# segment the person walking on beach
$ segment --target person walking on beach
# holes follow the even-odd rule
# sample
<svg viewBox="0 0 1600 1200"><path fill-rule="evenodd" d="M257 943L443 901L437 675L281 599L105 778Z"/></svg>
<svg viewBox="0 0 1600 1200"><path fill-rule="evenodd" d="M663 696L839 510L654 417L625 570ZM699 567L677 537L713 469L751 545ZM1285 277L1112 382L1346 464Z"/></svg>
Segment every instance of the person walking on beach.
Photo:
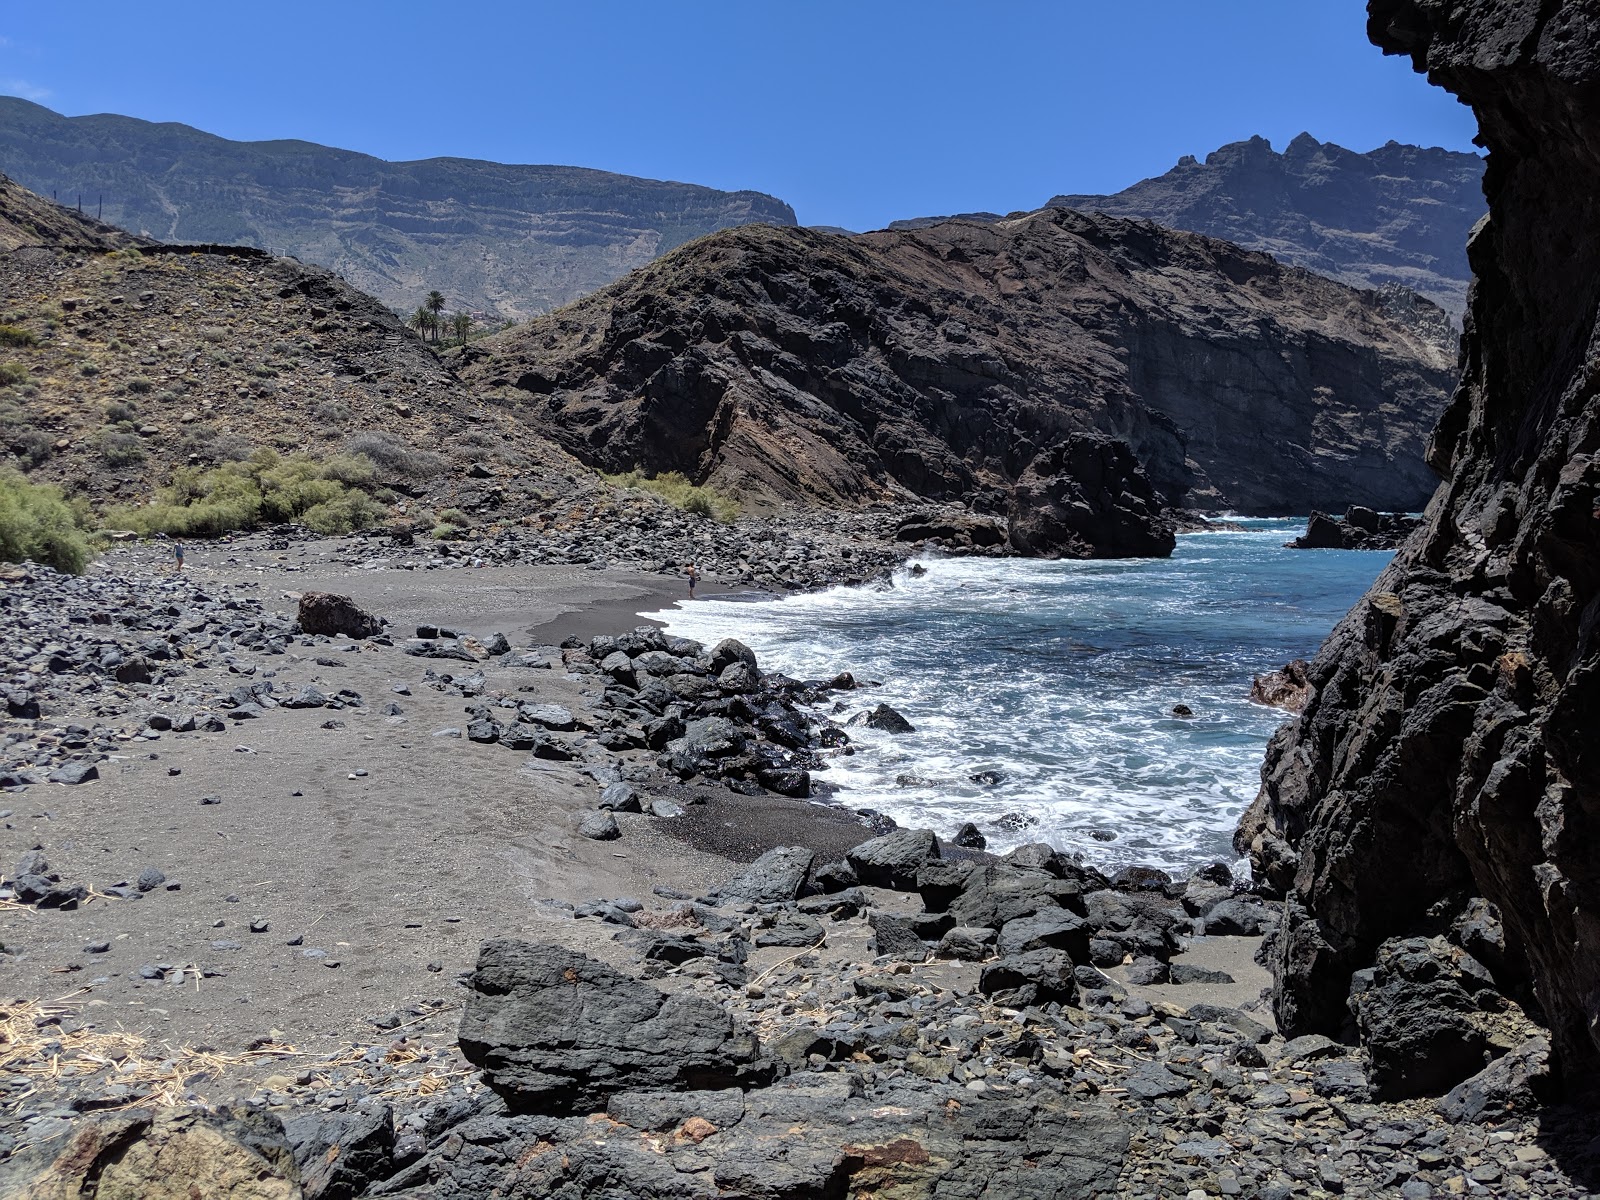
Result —
<svg viewBox="0 0 1600 1200"><path fill-rule="evenodd" d="M695 588L699 578L698 570L695 564L691 563L687 566L688 589L688 593L691 600L695 598Z"/></svg>
<svg viewBox="0 0 1600 1200"><path fill-rule="evenodd" d="M184 547L181 541L174 541L173 546L173 551L175 563L175 571L181 572L184 566L185 552Z"/></svg>

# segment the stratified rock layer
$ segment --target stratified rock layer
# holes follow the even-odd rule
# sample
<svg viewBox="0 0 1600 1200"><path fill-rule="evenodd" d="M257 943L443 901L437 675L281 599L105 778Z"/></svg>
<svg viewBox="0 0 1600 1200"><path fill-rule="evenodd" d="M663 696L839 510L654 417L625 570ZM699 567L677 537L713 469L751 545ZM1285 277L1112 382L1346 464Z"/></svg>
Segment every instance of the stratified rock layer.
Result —
<svg viewBox="0 0 1600 1200"><path fill-rule="evenodd" d="M755 501L852 505L905 496L966 500L985 512L1005 512L1009 487L1068 434L1095 432L1126 442L1162 501L1269 513L1362 503L1386 509L1419 509L1437 483L1423 462L1423 445L1454 376L1456 346L1430 326L1395 317L1390 302L1209 238L1101 216L1047 210L987 225L960 222L846 238L808 230L750 226L703 238L575 305L473 346L463 355L462 376L586 462L605 470L676 471Z"/></svg>
<svg viewBox="0 0 1600 1200"><path fill-rule="evenodd" d="M1379 943L1449 917L1444 899L1475 891L1497 904L1506 926L1507 951L1496 973L1503 987L1529 971L1566 1077L1577 1079L1600 1065L1600 742L1595 725L1600 700L1600 372L1595 354L1600 271L1600 13L1580 3L1517 4L1499 0L1371 0L1370 33L1388 52L1401 53L1475 108L1490 156L1485 181L1491 215L1469 247L1477 279L1467 319L1464 378L1433 439L1429 459L1448 480L1427 511L1424 524L1324 646L1310 669L1314 695L1301 718L1273 739L1260 799L1239 833L1260 871L1290 885L1285 928L1276 950L1277 1017L1286 1032L1335 1031L1344 1023L1351 972L1372 962Z"/></svg>

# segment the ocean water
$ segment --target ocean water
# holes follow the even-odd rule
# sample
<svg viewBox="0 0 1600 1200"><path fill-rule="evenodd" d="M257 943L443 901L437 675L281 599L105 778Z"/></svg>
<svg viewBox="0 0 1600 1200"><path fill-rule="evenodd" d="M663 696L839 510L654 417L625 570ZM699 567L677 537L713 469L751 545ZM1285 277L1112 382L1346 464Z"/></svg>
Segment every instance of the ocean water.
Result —
<svg viewBox="0 0 1600 1200"><path fill-rule="evenodd" d="M1219 858L1230 862L1233 824L1257 791L1264 746L1285 715L1247 701L1252 676L1309 655L1387 563L1387 552L1287 551L1281 544L1305 527L1303 520L1249 520L1244 530L1182 534L1172 559L1079 562L923 557L924 575L901 569L892 588L858 587L754 602L697 601L652 614L674 633L707 641L736 636L755 649L762 666L803 678L829 677L844 669L879 686L841 694L837 719L886 701L915 725L915 733L898 736L852 727L853 755L838 754L816 777L840 788L833 802L881 810L905 825L930 827L945 837L972 820L999 851L1040 839L1105 867L1139 862L1181 871ZM1189 705L1192 718L1173 716L1176 704Z"/></svg>

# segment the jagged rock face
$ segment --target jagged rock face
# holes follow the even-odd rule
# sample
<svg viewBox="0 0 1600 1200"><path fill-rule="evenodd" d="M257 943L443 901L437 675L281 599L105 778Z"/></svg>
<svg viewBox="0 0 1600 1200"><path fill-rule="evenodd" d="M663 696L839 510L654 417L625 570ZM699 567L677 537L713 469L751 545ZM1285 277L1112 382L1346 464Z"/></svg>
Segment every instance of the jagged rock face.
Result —
<svg viewBox="0 0 1600 1200"><path fill-rule="evenodd" d="M1269 748L1262 793L1239 833L1261 870L1290 885L1288 912L1276 955L1278 1020L1288 1032L1333 1031L1343 1022L1351 972L1370 963L1379 942L1446 918L1450 895L1475 891L1500 907L1509 950L1496 975L1530 974L1569 1079L1600 1067L1600 769L1600 625L1600 376L1594 363L1600 276L1600 18L1587 3L1525 5L1499 0L1371 0L1370 33L1388 52L1402 53L1475 108L1490 156L1485 181L1491 216L1469 247L1477 279L1467 320L1463 379L1433 439L1430 459L1447 479L1415 535L1327 642L1312 665L1313 700Z"/></svg>
<svg viewBox="0 0 1600 1200"><path fill-rule="evenodd" d="M1186 155L1172 170L1108 196L1064 195L1051 198L1050 205L1154 220L1171 228L1193 230L1225 239L1359 287L1405 286L1429 298L1459 319L1464 309L1470 271L1465 251L1466 236L1485 210L1480 184L1484 162L1474 154L1391 143L1361 154L1301 133L1278 154L1264 137L1255 137L1221 147L1201 161Z"/></svg>
<svg viewBox="0 0 1600 1200"><path fill-rule="evenodd" d="M1081 433L1040 454L1025 471L1011 494L1010 541L1015 549L1029 555L1051 557L1167 557L1176 547L1172 523L1162 520L1159 499L1125 443L1098 435Z"/></svg>
<svg viewBox="0 0 1600 1200"><path fill-rule="evenodd" d="M605 470L673 470L760 501L858 504L898 495L970 499L993 512L1036 455L1072 432L1096 431L1126 441L1163 500L1267 513L1361 502L1388 509L1419 508L1436 483L1422 460L1423 443L1454 374L1455 349L1414 321L1397 320L1387 302L1212 239L1106 217L1047 210L989 225L960 222L846 238L798 229L743 227L700 240L577 304L471 348L463 376L546 431L579 458Z"/></svg>
<svg viewBox="0 0 1600 1200"><path fill-rule="evenodd" d="M174 123L159 124L108 114L68 118L16 97L0 97L0 161L23 185L73 204L81 194L92 212L103 197L105 220L163 241L246 244L326 267L393 307L409 311L433 288L444 290L452 305L520 318L581 297L688 240L715 230L752 221L794 225L791 206L765 194L651 180L574 167L511 165L450 157L401 164L302 141L235 142Z"/></svg>

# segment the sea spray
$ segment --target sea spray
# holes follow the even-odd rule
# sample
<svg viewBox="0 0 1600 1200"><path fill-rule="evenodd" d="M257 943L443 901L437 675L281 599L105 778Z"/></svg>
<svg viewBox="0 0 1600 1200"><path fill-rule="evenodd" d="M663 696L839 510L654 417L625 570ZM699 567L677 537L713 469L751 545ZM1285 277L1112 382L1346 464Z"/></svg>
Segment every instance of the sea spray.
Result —
<svg viewBox="0 0 1600 1200"><path fill-rule="evenodd" d="M817 778L838 788L837 802L882 810L903 824L927 825L946 837L970 819L998 850L1039 839L1105 866L1139 862L1184 871L1217 858L1232 860L1231 831L1240 812L1256 793L1264 745L1285 714L1249 703L1251 677L1310 654L1386 563L1386 553L1286 550L1282 545L1304 522L1255 520L1236 530L1185 534L1170 560L1065 561L930 558L897 573L892 587L868 585L748 603L697 602L653 614L674 633L710 641L734 635L755 648L764 667L811 679L847 670L880 686L841 695L837 721L880 701L890 703L916 727L909 735L850 728L854 754L836 756Z"/></svg>

